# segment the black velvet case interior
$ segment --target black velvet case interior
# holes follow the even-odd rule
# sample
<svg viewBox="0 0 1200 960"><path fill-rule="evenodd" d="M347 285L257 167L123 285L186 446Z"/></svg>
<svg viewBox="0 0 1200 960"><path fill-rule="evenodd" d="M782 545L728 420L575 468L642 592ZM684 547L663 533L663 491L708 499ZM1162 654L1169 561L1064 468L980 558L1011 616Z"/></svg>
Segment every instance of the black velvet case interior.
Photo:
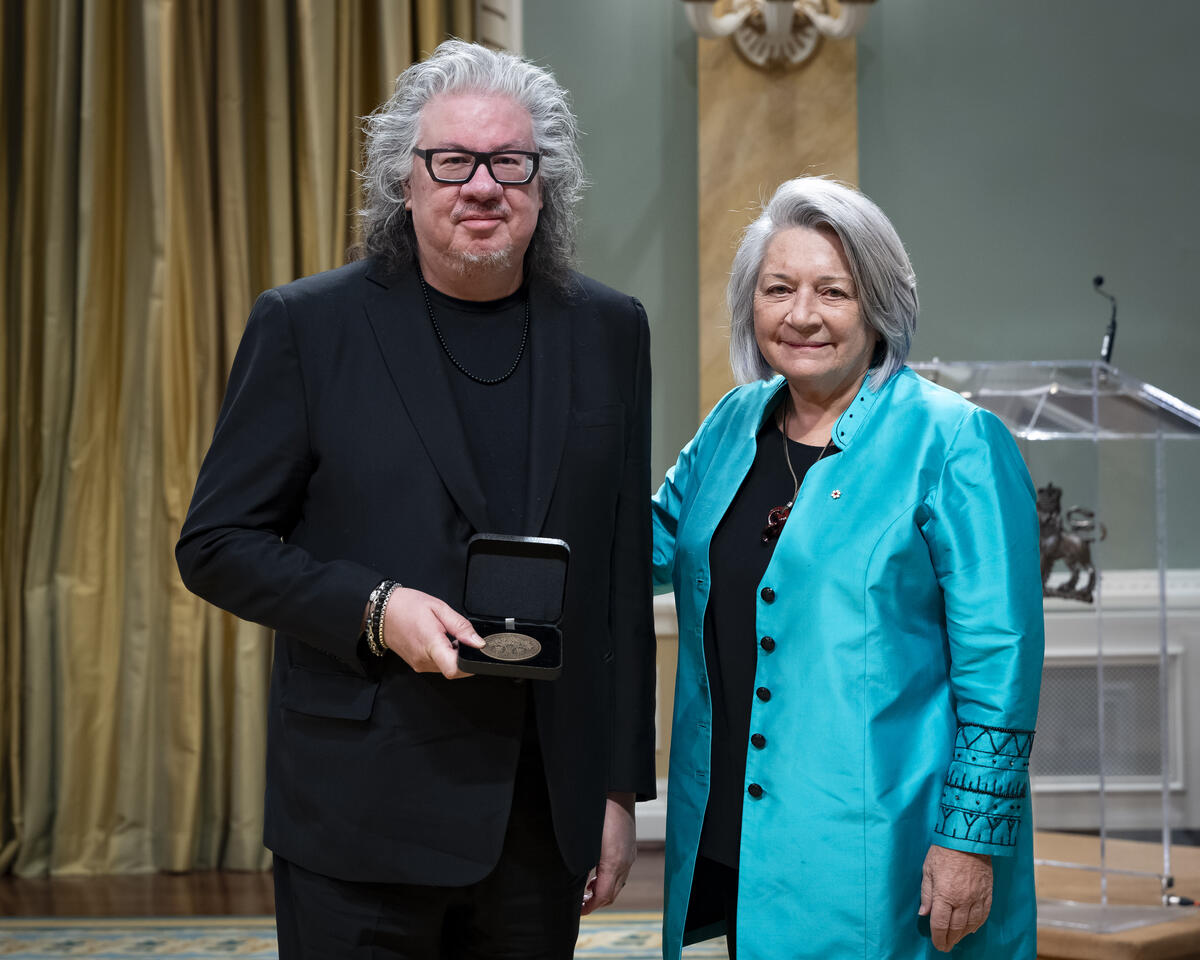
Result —
<svg viewBox="0 0 1200 960"><path fill-rule="evenodd" d="M500 662L465 644L458 647L458 661L461 669L474 674L535 679L553 679L560 675L563 661L563 642L559 626L564 602L569 551L567 543L561 540L476 533L469 542L464 601L465 613L481 637L506 631L506 618L514 619L514 631L533 637L541 644L542 650L529 660Z"/></svg>

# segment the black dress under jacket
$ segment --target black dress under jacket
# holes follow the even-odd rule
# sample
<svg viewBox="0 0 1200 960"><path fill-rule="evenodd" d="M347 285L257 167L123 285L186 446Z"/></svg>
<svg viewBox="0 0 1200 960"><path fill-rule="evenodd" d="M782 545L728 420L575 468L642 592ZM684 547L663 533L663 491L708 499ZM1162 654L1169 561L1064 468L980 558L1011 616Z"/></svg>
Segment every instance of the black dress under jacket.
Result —
<svg viewBox="0 0 1200 960"><path fill-rule="evenodd" d="M529 476L524 534L566 539L571 552L563 619L564 668L555 682L480 677L456 680L414 672L393 653L379 660L366 651L358 629L369 592L385 576L443 599L461 612L467 543L475 532L492 531L486 483L474 466L414 270L388 271L370 259L282 286L260 296L249 319L176 553L186 586L223 609L276 630L269 708L265 842L275 853L309 870L349 880L464 886L487 875L498 859L508 816L530 683L557 839L567 867L581 873L596 863L608 791L654 796L654 649L649 562L649 349L646 316L639 302L579 275L569 296L531 280Z"/></svg>

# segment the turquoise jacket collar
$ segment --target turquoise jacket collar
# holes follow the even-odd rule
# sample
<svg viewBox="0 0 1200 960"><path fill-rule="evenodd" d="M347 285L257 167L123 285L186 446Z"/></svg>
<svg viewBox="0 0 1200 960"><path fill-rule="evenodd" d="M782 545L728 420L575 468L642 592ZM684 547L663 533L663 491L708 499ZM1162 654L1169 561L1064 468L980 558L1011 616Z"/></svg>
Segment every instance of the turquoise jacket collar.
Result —
<svg viewBox="0 0 1200 960"><path fill-rule="evenodd" d="M876 391L871 388L871 377L869 372L861 383L858 391L851 403L835 423L831 437L839 449L847 449L870 416L882 391ZM786 379L781 375L777 375L764 383L766 396L760 416L755 427L755 435L762 426L768 416L772 414L780 401L780 396L786 388ZM902 376L909 370L905 366L894 376Z"/></svg>

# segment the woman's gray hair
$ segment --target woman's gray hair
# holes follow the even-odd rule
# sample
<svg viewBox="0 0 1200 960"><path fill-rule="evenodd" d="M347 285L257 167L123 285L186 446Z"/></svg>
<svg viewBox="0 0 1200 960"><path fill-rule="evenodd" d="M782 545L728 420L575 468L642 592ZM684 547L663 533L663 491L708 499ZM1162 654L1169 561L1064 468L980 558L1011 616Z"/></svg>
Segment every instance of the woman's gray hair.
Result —
<svg viewBox="0 0 1200 960"><path fill-rule="evenodd" d="M509 97L526 110L531 118L535 148L541 155L539 170L542 206L526 258L529 272L565 287L574 262L577 219L575 208L587 183L578 147L578 130L567 93L549 71L508 53L454 39L441 43L429 58L406 69L397 79L393 96L366 119L364 169L365 203L361 213L364 251L396 266L416 262L416 238L405 202L405 188L413 170L413 149L418 146L422 110L432 99L444 94L471 93Z"/></svg>
<svg viewBox="0 0 1200 960"><path fill-rule="evenodd" d="M760 271L771 239L780 231L798 227L832 229L841 240L866 324L881 336L872 362L871 389L878 390L904 366L915 330L918 311L915 276L907 254L893 225L874 202L847 185L819 177L800 177L781 184L760 215L745 231L733 261L726 297L731 319L730 361L737 383L749 383L776 375L759 350L754 331L754 296Z"/></svg>

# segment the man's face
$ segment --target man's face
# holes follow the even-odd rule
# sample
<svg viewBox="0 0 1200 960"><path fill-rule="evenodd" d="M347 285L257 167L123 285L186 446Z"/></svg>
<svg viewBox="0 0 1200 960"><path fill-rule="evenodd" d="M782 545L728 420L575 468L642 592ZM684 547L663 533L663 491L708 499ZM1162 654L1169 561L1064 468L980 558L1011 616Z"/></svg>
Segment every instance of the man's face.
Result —
<svg viewBox="0 0 1200 960"><path fill-rule="evenodd" d="M405 205L411 213L421 267L434 285L453 294L454 278L515 273L519 285L523 258L534 232L542 204L539 177L524 185L500 185L482 163L467 184L445 184L433 181L422 159L415 157ZM483 152L511 149L535 151L530 115L512 99L501 96L464 93L440 95L429 102L422 112L417 146L424 149L453 148Z"/></svg>

